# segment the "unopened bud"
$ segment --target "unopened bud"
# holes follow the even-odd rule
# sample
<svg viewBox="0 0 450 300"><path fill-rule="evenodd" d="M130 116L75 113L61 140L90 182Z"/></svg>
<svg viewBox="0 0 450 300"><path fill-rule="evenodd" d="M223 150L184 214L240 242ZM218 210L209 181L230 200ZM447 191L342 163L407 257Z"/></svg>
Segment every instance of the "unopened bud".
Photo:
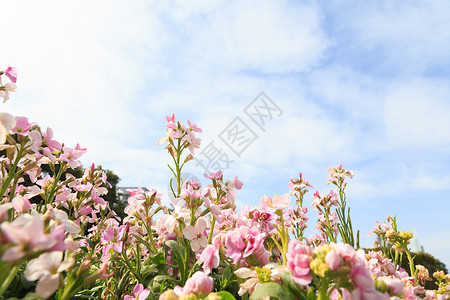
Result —
<svg viewBox="0 0 450 300"><path fill-rule="evenodd" d="M379 280L378 282L377 280L375 285L377 290L381 292L381 293L385 293L389 291L389 288L387 284L383 280Z"/></svg>
<svg viewBox="0 0 450 300"><path fill-rule="evenodd" d="M83 260L80 265L77 271L76 276L79 277L83 277L88 274L91 266L91 261L89 260Z"/></svg>
<svg viewBox="0 0 450 300"><path fill-rule="evenodd" d="M192 154L190 154L185 158L184 163L185 163L191 160L193 160L193 158L194 158Z"/></svg>
<svg viewBox="0 0 450 300"><path fill-rule="evenodd" d="M215 293L211 293L204 299L207 300L220 300L223 298Z"/></svg>
<svg viewBox="0 0 450 300"><path fill-rule="evenodd" d="M178 297L171 288L162 293L159 298L161 300L177 300L178 298Z"/></svg>

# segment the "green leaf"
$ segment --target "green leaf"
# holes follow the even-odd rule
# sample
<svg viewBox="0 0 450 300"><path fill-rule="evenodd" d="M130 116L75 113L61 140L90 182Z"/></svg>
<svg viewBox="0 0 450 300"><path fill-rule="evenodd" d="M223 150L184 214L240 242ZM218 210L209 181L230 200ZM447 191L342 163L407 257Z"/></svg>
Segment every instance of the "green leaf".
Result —
<svg viewBox="0 0 450 300"><path fill-rule="evenodd" d="M164 253L160 252L151 257L151 261L156 265L158 266L166 264L166 259L164 255Z"/></svg>
<svg viewBox="0 0 450 300"><path fill-rule="evenodd" d="M310 287L307 294L307 299L310 300L315 300L316 298L314 291L312 287Z"/></svg>
<svg viewBox="0 0 450 300"><path fill-rule="evenodd" d="M305 300L307 299L307 293L306 291L299 288L292 278L292 274L288 272L284 272L282 276L283 283L284 283L291 293L293 293L296 297L300 299Z"/></svg>
<svg viewBox="0 0 450 300"><path fill-rule="evenodd" d="M224 289L228 286L232 279L233 274L230 266L227 265L223 270L222 275L222 279L220 289Z"/></svg>
<svg viewBox="0 0 450 300"><path fill-rule="evenodd" d="M265 283L260 285L256 287L252 294L250 299L255 300L259 299L263 297L269 296L272 298L283 300L294 300L295 298L287 289L283 287L279 284L274 282L268 282L270 283Z"/></svg>
<svg viewBox="0 0 450 300"><path fill-rule="evenodd" d="M139 242L144 244L147 248L150 252L152 248L151 247L150 243L138 235L134 234L131 235L136 238Z"/></svg>
<svg viewBox="0 0 450 300"><path fill-rule="evenodd" d="M180 244L173 240L168 240L170 241L166 241L166 245L170 248L172 249L172 257L176 259L174 260L177 261L177 265L181 273L184 274L186 269L186 267L184 261L184 254L185 250L183 246L180 245Z"/></svg>
<svg viewBox="0 0 450 300"><path fill-rule="evenodd" d="M168 280L173 282L177 284L179 284L179 281L172 277L167 275L158 275L154 277L154 281L158 282L164 280Z"/></svg>
<svg viewBox="0 0 450 300"><path fill-rule="evenodd" d="M221 292L217 292L216 295L220 296L222 300L236 300L234 296L230 293L226 291L219 291Z"/></svg>

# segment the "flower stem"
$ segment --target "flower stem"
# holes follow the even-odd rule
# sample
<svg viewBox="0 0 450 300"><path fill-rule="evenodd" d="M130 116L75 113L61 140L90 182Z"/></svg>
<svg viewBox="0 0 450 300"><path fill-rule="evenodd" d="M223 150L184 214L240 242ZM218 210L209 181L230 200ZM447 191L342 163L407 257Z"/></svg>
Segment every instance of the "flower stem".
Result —
<svg viewBox="0 0 450 300"><path fill-rule="evenodd" d="M17 265L11 270L8 276L3 283L0 288L0 296L4 295L3 294L9 286L18 272L20 268L20 265Z"/></svg>

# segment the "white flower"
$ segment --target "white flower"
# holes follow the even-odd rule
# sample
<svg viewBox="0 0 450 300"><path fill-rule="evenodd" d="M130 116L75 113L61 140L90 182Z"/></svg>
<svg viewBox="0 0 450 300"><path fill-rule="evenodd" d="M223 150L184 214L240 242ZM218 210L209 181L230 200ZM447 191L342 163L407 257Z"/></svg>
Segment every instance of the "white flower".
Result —
<svg viewBox="0 0 450 300"><path fill-rule="evenodd" d="M199 218L194 226L190 225L186 226L186 227L183 231L184 236L191 241L191 246L193 251L196 252L201 248L205 248L208 244L206 234L205 236L205 232L207 225L207 221L203 218Z"/></svg>
<svg viewBox="0 0 450 300"><path fill-rule="evenodd" d="M6 83L4 86L6 90L6 91L11 92L16 92L17 90L17 85L14 83Z"/></svg>
<svg viewBox="0 0 450 300"><path fill-rule="evenodd" d="M51 296L59 287L62 279L60 273L73 265L74 261L73 256L68 260L61 261L64 252L58 251L53 252L43 253L37 258L32 260L28 263L24 274L26 279L30 281L39 280L36 288L36 292L40 297L47 298Z"/></svg>
<svg viewBox="0 0 450 300"><path fill-rule="evenodd" d="M47 211L53 220L53 222L59 225L59 224L63 224L66 231L70 233L75 234L80 232L80 226L71 220L68 219L68 216L66 212L52 207L49 207L48 211Z"/></svg>
<svg viewBox="0 0 450 300"><path fill-rule="evenodd" d="M7 113L0 112L0 144L4 144L6 142L6 138L7 134L11 129L15 127L16 121L16 119L11 115Z"/></svg>

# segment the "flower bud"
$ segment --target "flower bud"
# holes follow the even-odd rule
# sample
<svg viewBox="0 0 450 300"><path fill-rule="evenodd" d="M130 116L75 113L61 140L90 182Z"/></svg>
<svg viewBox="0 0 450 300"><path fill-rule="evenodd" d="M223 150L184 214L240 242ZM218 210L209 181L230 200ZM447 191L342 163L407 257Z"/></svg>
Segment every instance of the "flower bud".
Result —
<svg viewBox="0 0 450 300"><path fill-rule="evenodd" d="M177 300L178 298L178 297L171 288L162 293L159 298L161 300Z"/></svg>
<svg viewBox="0 0 450 300"><path fill-rule="evenodd" d="M207 300L220 300L223 298L215 293L211 293L204 299Z"/></svg>

